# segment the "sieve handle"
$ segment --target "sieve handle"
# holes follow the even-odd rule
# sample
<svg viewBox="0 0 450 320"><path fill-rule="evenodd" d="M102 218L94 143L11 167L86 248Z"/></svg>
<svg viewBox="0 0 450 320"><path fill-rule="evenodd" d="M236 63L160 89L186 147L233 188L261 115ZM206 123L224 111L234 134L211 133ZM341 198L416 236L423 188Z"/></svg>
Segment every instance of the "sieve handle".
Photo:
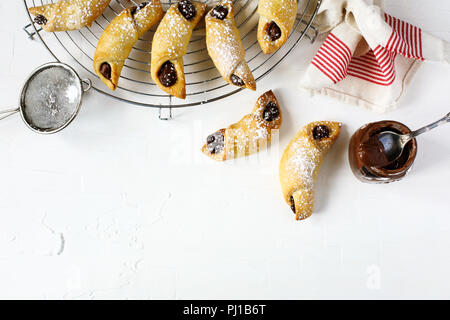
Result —
<svg viewBox="0 0 450 320"><path fill-rule="evenodd" d="M83 86L83 92L85 92L89 91L92 87L92 81L89 79L84 79L82 80Z"/></svg>
<svg viewBox="0 0 450 320"><path fill-rule="evenodd" d="M20 108L12 108L14 109L9 109L1 111L0 110L0 115L4 114L2 115L4 116L0 116L0 120L4 119L18 112L19 112Z"/></svg>

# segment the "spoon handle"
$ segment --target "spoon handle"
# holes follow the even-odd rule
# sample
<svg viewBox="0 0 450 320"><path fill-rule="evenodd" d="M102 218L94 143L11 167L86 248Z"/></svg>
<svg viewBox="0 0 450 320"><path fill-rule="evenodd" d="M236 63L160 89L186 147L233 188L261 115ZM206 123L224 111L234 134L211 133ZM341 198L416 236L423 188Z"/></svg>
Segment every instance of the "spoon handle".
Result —
<svg viewBox="0 0 450 320"><path fill-rule="evenodd" d="M433 123L415 131L411 133L411 139L418 136L435 128L442 125L450 122L450 113L443 118Z"/></svg>

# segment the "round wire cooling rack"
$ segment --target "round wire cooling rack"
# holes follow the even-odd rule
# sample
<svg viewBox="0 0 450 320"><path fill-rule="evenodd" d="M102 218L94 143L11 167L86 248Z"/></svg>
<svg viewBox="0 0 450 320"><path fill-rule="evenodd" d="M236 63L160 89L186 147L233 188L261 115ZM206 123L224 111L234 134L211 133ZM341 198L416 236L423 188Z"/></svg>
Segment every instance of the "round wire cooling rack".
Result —
<svg viewBox="0 0 450 320"><path fill-rule="evenodd" d="M110 91L97 76L93 69L93 58L99 37L110 22L127 7L139 4L143 0L112 0L105 12L89 27L74 31L49 33L41 32L42 28L35 24L32 17L28 12L28 8L45 4L57 2L57 0L23 0L31 23L24 27L25 31L32 40L36 35L57 61L69 64L84 78L92 79L92 88L99 92L125 102L143 106L160 108L160 119L162 108L177 108L194 106L208 103L228 97L242 90L225 82L220 75L207 53L205 38L205 25L202 21L194 31L188 47L187 53L184 57L187 96L185 100L174 98L160 90L153 81L150 75L150 63L151 43L157 26L153 27L146 35L138 40L124 66L116 91ZM246 52L246 59L252 71L256 81L267 75L288 55L305 36L313 42L318 35L318 31L313 25L313 21L323 0L300 0L299 10L294 28L285 45L275 53L270 55L263 54L258 43L256 33L259 16L257 12L258 0L234 0L235 18ZM177 0L161 0L165 10ZM204 0L196 0L208 3L208 9L218 1Z"/></svg>

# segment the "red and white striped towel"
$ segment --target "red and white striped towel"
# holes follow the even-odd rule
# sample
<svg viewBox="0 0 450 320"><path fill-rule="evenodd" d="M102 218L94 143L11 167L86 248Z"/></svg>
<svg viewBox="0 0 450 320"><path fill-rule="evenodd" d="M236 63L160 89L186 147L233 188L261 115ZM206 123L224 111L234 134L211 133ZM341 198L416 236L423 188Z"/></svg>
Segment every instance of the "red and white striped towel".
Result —
<svg viewBox="0 0 450 320"><path fill-rule="evenodd" d="M313 94L317 93L326 95L379 112L384 112L395 107L411 77L421 61L430 60L450 63L450 48L449 44L426 33L417 27L384 13L381 7L368 0L349 0L344 3L334 0L328 0L325 4L326 9L322 14L330 14L336 16L330 9L334 3L337 10L342 10L343 4L346 13L343 17L343 21L335 27L331 31L314 58L300 84L301 88L308 89Z"/></svg>

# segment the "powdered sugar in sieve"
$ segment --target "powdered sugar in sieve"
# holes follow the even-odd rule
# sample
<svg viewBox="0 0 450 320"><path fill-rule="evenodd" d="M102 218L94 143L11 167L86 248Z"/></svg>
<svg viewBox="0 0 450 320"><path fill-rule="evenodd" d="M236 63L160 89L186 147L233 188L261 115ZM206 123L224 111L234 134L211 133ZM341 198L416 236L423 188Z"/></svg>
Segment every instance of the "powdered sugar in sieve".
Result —
<svg viewBox="0 0 450 320"><path fill-rule="evenodd" d="M50 66L33 75L29 80L24 89L22 112L24 119L30 126L39 131L53 131L61 128L69 122L77 112L80 104L82 93L81 84L77 76L71 70L57 66Z"/></svg>
<svg viewBox="0 0 450 320"><path fill-rule="evenodd" d="M22 118L29 128L36 132L44 134L50 134L58 132L68 126L73 120L80 110L83 94L91 89L92 83L89 79L81 80L77 73L69 66L62 63L57 62L43 65L33 72L26 82L22 90L19 107L0 111L0 120L4 119L16 113L20 112Z"/></svg>

